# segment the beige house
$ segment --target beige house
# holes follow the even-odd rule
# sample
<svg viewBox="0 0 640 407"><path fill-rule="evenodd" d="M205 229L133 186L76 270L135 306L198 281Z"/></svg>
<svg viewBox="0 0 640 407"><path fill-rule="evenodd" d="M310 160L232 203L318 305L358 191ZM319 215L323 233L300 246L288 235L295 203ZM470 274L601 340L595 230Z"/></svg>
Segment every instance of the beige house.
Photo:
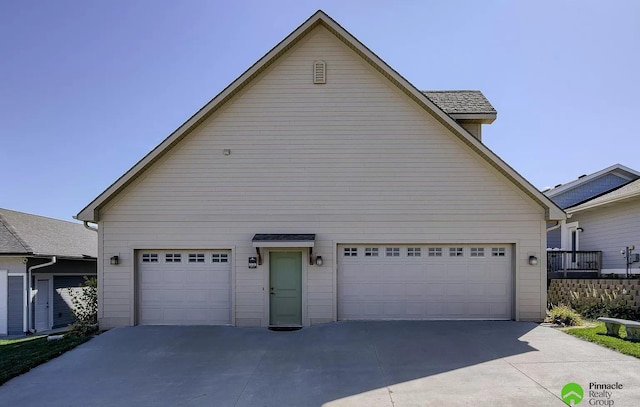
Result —
<svg viewBox="0 0 640 407"><path fill-rule="evenodd" d="M339 320L364 319L472 319L541 320L546 307L546 222L564 219L566 214L481 143L481 124L494 121L497 113L479 92L420 92L325 13L318 11L160 144L77 215L78 219L99 224L99 319L103 328L141 324L225 324L241 326L305 326Z"/></svg>

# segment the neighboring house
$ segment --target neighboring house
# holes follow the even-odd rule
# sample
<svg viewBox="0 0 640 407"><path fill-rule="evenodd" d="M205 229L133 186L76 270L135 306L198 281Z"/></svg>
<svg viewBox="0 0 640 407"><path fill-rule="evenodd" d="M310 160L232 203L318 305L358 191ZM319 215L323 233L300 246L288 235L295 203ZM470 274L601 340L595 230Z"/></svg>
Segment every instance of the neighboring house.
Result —
<svg viewBox="0 0 640 407"><path fill-rule="evenodd" d="M579 224L580 229L579 238L580 250L596 250L602 252L602 273L607 274L611 273L626 274L626 257L620 253L628 246L635 246L633 253L640 253L640 178L610 192L566 209L567 214L571 216L571 221ZM632 264L631 269L634 274L638 273L639 263Z"/></svg>
<svg viewBox="0 0 640 407"><path fill-rule="evenodd" d="M564 209L586 201L615 189L630 182L640 178L640 173L634 170L619 164L616 164L602 170L589 175L583 175L572 181L565 184L560 184L551 189L548 189L542 192L561 208ZM547 239L547 247L553 249L578 250L577 243L577 237L579 226L573 219L567 219L566 223L548 232Z"/></svg>
<svg viewBox="0 0 640 407"><path fill-rule="evenodd" d="M82 224L64 221L0 208L0 335L22 334L28 331L43 331L65 326L75 321L71 303L70 290L83 285L83 276L96 276L97 240L97 232L86 229ZM30 291L32 302L28 301Z"/></svg>
<svg viewBox="0 0 640 407"><path fill-rule="evenodd" d="M78 214L78 219L99 224L99 322L103 328L141 324L216 324L246 326L305 326L339 320L416 319L467 319L542 320L546 307L546 222L564 219L566 214L479 141L480 125L495 120L496 112L479 92L428 92L424 95L322 11L317 12L167 138Z"/></svg>

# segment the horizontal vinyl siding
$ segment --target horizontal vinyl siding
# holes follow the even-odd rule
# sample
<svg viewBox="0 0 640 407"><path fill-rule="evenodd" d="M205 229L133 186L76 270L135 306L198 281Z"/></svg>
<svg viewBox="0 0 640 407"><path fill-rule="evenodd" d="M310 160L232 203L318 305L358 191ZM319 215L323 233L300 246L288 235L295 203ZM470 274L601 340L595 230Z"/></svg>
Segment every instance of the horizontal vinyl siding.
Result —
<svg viewBox="0 0 640 407"><path fill-rule="evenodd" d="M580 250L597 250L602 251L602 269L626 269L625 258L619 253L623 248L630 245L635 245L637 253L640 248L640 215L640 201L633 200L628 202L618 203L573 214L571 220L579 222L579 226L585 230L580 233ZM636 262L631 268L639 268Z"/></svg>
<svg viewBox="0 0 640 407"><path fill-rule="evenodd" d="M524 265L527 251L542 252L544 211L436 121L323 28L316 29L186 138L100 212L104 246L104 320L121 321L133 306L132 249L140 248L235 248L235 307L237 324L264 319L264 265L255 270L247 269L247 257L256 255L250 241L254 233L317 233L315 253L323 256L326 265L309 267L307 283L307 317L312 320L331 320L334 306L334 244L339 243L393 242L416 243L492 242L520 244L522 254L518 261ZM312 62L321 59L327 62L327 85L312 84ZM540 271L523 277L523 285L540 296ZM528 299L524 310L540 317L540 298L536 301ZM109 266L108 256L119 254L122 265ZM223 149L231 149L231 155L223 156ZM130 301L120 298L128 292ZM117 297L120 302L106 305Z"/></svg>

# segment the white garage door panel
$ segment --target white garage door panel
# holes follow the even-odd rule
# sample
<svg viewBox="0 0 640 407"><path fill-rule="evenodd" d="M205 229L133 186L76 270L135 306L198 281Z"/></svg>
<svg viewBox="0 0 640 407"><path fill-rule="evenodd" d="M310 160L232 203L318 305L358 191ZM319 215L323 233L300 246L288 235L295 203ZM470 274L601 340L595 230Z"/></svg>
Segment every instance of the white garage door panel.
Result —
<svg viewBox="0 0 640 407"><path fill-rule="evenodd" d="M138 283L139 324L148 325L229 325L231 321L231 257L229 251L205 251L201 250L181 251L143 250L138 253ZM189 262L190 254L201 254L200 262Z"/></svg>
<svg viewBox="0 0 640 407"><path fill-rule="evenodd" d="M487 245L431 246L427 245L409 246L387 245L338 245L338 318L342 320L357 319L511 319L512 287L511 245ZM388 248L399 248L400 256L388 256ZM450 248L462 248L461 256L450 256ZM429 256L429 247L440 249L437 256Z"/></svg>

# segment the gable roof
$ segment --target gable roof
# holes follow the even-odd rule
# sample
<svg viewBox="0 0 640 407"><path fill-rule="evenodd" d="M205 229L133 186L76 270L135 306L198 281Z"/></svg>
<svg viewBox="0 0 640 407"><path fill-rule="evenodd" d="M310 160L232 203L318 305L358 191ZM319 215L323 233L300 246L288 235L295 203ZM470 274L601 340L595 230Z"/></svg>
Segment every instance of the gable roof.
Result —
<svg viewBox="0 0 640 407"><path fill-rule="evenodd" d="M448 115L457 120L476 120L480 122L490 124L496 119L497 113L495 109L481 92L476 90L445 90L435 91L431 90L427 91L422 90L422 93Z"/></svg>
<svg viewBox="0 0 640 407"><path fill-rule="evenodd" d="M49 218L0 208L0 255L32 255L57 256L69 258L97 258L97 234L85 228L82 224Z"/></svg>
<svg viewBox="0 0 640 407"><path fill-rule="evenodd" d="M579 178L565 184L561 184L551 189L545 190L543 193L550 198L552 198L560 194L567 192L580 186L588 182L590 182L607 175L608 174L614 174L627 179L630 181L640 178L640 173L632 169L620 164L615 164L597 172L587 175L580 176Z"/></svg>
<svg viewBox="0 0 640 407"><path fill-rule="evenodd" d="M265 55L184 123L83 209L79 213L76 218L85 221L100 221L100 209L172 148L201 123L215 112L242 89L317 26L323 26L370 65L374 69L378 71L467 145L518 187L522 191L545 209L547 219L552 220L564 219L566 215L562 210L466 130L441 108L428 97L411 84L336 22L323 12L319 10Z"/></svg>
<svg viewBox="0 0 640 407"><path fill-rule="evenodd" d="M640 197L640 179L637 179L614 190L572 207L566 209L566 213L573 213L606 205L638 197Z"/></svg>

